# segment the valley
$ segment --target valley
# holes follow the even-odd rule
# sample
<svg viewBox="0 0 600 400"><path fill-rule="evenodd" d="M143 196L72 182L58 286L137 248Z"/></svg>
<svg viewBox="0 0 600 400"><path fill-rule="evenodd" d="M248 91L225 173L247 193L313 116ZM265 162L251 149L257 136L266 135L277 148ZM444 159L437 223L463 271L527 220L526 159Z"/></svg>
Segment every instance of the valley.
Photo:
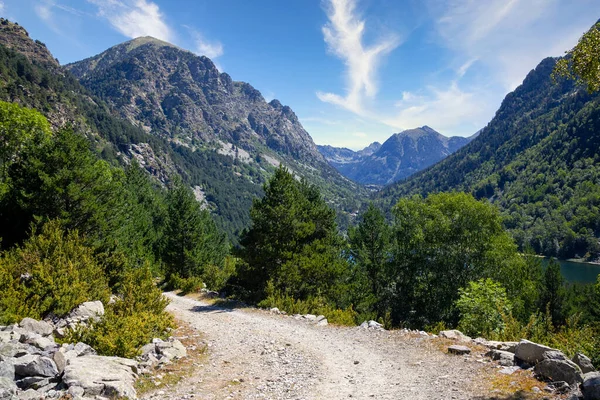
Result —
<svg viewBox="0 0 600 400"><path fill-rule="evenodd" d="M92 13L54 3L34 9L39 19L62 13L114 30L103 46L62 48L45 44L12 19L0 18L0 399L71 397L78 400L125 392L135 397L134 378L144 399L236 398L311 399L347 398L454 399L600 399L600 299L600 88L600 22L590 27L565 56L544 58L509 90L503 80L477 86L488 67L478 56L461 65L439 66L428 59L414 58L427 80L450 79L449 91L398 72L379 89L376 69L403 42L396 36L371 47L362 42L365 26L355 0L325 1L319 6L327 18L317 37L347 70L335 75L326 63L314 76L312 100L305 96L315 54L303 60L293 46L302 31L283 51L272 33L257 39L258 25L244 31L247 46L269 43L250 54L241 46L231 50L245 59L233 64L220 43L211 43L187 24L176 34L163 22L166 10L153 2L85 2ZM87 360L118 363L127 369L127 384L74 381L72 373L96 373L80 366ZM484 125L475 117L494 104L483 90L497 90L500 81L506 94L495 114ZM417 50L437 49L428 58L447 61L441 54L451 50L426 41ZM87 54L62 65L50 49L61 54ZM298 112L277 99L269 83L277 86ZM134 25L141 18L154 23L124 31L117 22ZM78 320L77 310L90 306L99 312ZM173 376L181 359L188 369L182 377ZM337 79L346 80L345 95L336 94ZM446 136L424 123L441 126L440 131L471 136ZM253 84L236 80L235 75L257 78ZM450 23L454 18L434 18L432 24ZM188 329L194 336L173 337ZM390 98L400 80L405 86ZM51 44L62 40L55 30Z"/></svg>

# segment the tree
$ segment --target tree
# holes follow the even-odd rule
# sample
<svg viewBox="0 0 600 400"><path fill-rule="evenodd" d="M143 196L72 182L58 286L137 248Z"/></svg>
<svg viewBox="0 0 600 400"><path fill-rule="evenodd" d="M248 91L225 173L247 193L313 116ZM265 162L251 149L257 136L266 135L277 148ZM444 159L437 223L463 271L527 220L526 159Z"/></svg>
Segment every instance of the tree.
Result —
<svg viewBox="0 0 600 400"><path fill-rule="evenodd" d="M566 56L558 61L553 72L553 78L562 77L575 80L587 86L587 90L591 93L600 90L600 22L598 22L580 38L578 44L572 49L566 53Z"/></svg>
<svg viewBox="0 0 600 400"><path fill-rule="evenodd" d="M561 273L560 268L560 264L551 258L544 273L542 289L540 299L540 311L544 312L549 310L554 325L556 326L563 323L565 317L563 311L565 296L564 278Z"/></svg>
<svg viewBox="0 0 600 400"><path fill-rule="evenodd" d="M362 215L359 223L355 228L351 228L348 233L349 237L350 253L354 267L354 273L353 280L356 286L356 298L362 298L369 309L364 311L375 311L379 317L385 316L388 284L385 273L391 257L391 230L382 212L371 203ZM363 311L358 307L357 311Z"/></svg>
<svg viewBox="0 0 600 400"><path fill-rule="evenodd" d="M0 165L2 169L2 176L0 181L6 178L6 171L10 164L18 159L20 152L25 148L35 143L38 144L49 138L51 134L50 129L50 125L45 117L38 111L22 107L16 104L0 101Z"/></svg>
<svg viewBox="0 0 600 400"><path fill-rule="evenodd" d="M488 278L475 281L469 282L467 287L459 289L459 298L456 303L456 305L460 313L460 321L458 327L461 331L468 335L490 337L491 334L501 334L504 328L504 317L511 313L512 306L507 296L506 290L499 283Z"/></svg>
<svg viewBox="0 0 600 400"><path fill-rule="evenodd" d="M162 258L166 265L168 276L176 274L183 278L200 277L204 271L204 267L209 264L221 266L229 250L225 235L218 230L208 210L203 210L189 187L177 179L167 195L167 226L165 232L165 245Z"/></svg>
<svg viewBox="0 0 600 400"><path fill-rule="evenodd" d="M334 298L339 296L339 282L346 268L345 260L341 258L342 242L338 234L335 219L335 212L326 204L317 188L304 181L298 182L285 167L280 167L264 186L265 196L259 200L255 200L250 212L252 223L250 228L242 235L240 255L243 260L238 270L238 284L244 289L251 300L258 301L265 298L268 282L274 290L301 300L318 295Z"/></svg>
<svg viewBox="0 0 600 400"><path fill-rule="evenodd" d="M117 246L120 242L118 235L124 226L125 194L123 183L124 177L122 170L110 167L106 162L98 159L91 151L87 139L69 129L64 129L55 134L53 140L44 142L40 145L26 148L21 153L19 162L11 164L7 173L7 192L0 205L0 231L4 241L1 245L8 246L24 241L31 223L58 219L66 230L77 230L93 248Z"/></svg>
<svg viewBox="0 0 600 400"><path fill-rule="evenodd" d="M498 210L488 203L476 200L470 195L463 193L441 193L432 195L424 199L419 196L400 200L393 210L394 215L392 260L386 273L388 281L392 287L391 303L392 319L395 324L422 326L440 321L455 324L459 318L455 305L459 288L467 286L467 282L494 275L500 275L513 264L520 261L516 246L503 228Z"/></svg>

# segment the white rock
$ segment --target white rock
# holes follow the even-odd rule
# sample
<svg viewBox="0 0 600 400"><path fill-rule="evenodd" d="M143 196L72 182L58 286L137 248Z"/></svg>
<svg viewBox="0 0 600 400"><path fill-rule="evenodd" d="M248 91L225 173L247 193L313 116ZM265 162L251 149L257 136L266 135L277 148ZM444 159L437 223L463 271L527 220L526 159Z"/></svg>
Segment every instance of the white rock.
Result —
<svg viewBox="0 0 600 400"><path fill-rule="evenodd" d="M448 339L455 340L462 342L472 341L470 337L465 335L461 332L457 330L444 330L446 331L441 331L439 334L440 337Z"/></svg>
<svg viewBox="0 0 600 400"><path fill-rule="evenodd" d="M69 314L69 318L83 320L91 319L98 320L102 317L105 313L104 307L101 301L91 301L83 303L76 308Z"/></svg>
<svg viewBox="0 0 600 400"><path fill-rule="evenodd" d="M25 318L20 322L19 326L23 329L29 332L33 332L43 336L48 336L52 334L54 328L52 324L44 321L38 321L31 318Z"/></svg>
<svg viewBox="0 0 600 400"><path fill-rule="evenodd" d="M66 366L63 377L63 381L68 387L77 386L83 388L86 397L100 396L113 397L127 397L131 399L137 398L133 384L137 376L137 363L132 360L115 357L106 357L90 355L69 359L69 365Z"/></svg>
<svg viewBox="0 0 600 400"><path fill-rule="evenodd" d="M531 342L527 340L521 340L517 346L515 351L515 355L518 359L528 363L529 365L534 365L541 361L544 357L544 353L548 351L554 351L556 350L546 346Z"/></svg>
<svg viewBox="0 0 600 400"><path fill-rule="evenodd" d="M15 359L14 360L15 373L24 377L31 376L53 377L58 375L58 370L56 365L52 359L38 355L26 355Z"/></svg>

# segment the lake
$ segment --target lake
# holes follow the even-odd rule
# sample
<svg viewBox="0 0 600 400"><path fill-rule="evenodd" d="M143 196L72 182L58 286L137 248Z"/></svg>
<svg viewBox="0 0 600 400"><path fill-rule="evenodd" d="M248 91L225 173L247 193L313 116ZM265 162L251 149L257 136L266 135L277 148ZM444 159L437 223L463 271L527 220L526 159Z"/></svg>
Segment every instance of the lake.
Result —
<svg viewBox="0 0 600 400"><path fill-rule="evenodd" d="M557 260L560 265L562 274L567 282L589 283L595 283L597 279L598 274L600 274L600 265L581 262Z"/></svg>

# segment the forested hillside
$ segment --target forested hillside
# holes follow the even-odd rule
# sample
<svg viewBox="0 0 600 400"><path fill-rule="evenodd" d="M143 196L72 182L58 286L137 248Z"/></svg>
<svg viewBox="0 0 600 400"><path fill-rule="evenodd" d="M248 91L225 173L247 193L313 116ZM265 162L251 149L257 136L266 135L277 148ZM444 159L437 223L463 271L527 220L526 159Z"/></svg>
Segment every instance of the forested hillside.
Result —
<svg viewBox="0 0 600 400"><path fill-rule="evenodd" d="M542 61L525 79L522 85L506 97L493 119L472 142L436 165L404 181L388 187L377 195L377 201L388 209L404 196L452 191L467 191L479 199L488 199L501 209L505 225L513 235L521 248L531 246L537 253L565 258L572 257L597 258L600 252L597 238L600 234L600 163L600 99L598 94L590 94L572 81L559 78L556 82L550 77L557 60L549 58Z"/></svg>
<svg viewBox="0 0 600 400"><path fill-rule="evenodd" d="M174 175L179 175L188 186L194 188L196 196L215 216L220 226L227 231L230 239L236 241L236 233L247 227L249 220L248 210L254 198L262 195L262 185L281 161L287 164L298 174L318 183L325 193L330 203L339 210L349 212L358 208L362 189L341 176L322 159L318 162L302 156L304 152L300 149L294 154L285 150L280 153L258 143L260 151L251 154L239 146L214 142L203 142L198 135L193 143L182 141L180 136L163 135L164 131L147 133L144 129L119 116L114 107L92 93L80 84L74 76L61 68L41 42L34 42L23 28L4 19L0 23L0 69L0 78L3 83L0 87L0 98L40 110L47 116L54 129L72 125L87 136L92 143L95 151L115 165L137 160L142 167L164 184L168 183ZM274 113L294 115L288 107L265 104ZM342 212L339 218L343 221L348 221L348 213ZM283 130L278 138L286 142L286 134ZM182 50L176 50L196 58L200 59Z"/></svg>

